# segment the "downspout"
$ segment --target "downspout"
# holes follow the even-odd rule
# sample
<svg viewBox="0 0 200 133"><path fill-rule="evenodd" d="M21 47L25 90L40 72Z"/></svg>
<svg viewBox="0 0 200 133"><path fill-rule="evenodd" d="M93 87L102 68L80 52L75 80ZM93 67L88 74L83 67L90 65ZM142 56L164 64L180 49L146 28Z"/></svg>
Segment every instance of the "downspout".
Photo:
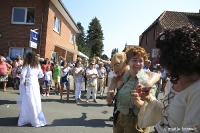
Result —
<svg viewBox="0 0 200 133"><path fill-rule="evenodd" d="M43 25L44 11L45 5L44 0L42 0L43 5L42 12L41 22L40 29L40 41L39 45L38 49L39 47L39 53L41 57L41 53L42 39L42 35Z"/></svg>

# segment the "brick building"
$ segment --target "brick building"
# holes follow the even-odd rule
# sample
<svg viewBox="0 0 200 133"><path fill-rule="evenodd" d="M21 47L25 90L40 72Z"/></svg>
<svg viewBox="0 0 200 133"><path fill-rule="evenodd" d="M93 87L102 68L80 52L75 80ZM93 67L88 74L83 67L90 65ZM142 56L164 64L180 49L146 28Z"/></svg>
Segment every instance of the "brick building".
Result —
<svg viewBox="0 0 200 133"><path fill-rule="evenodd" d="M19 53L23 59L25 53L31 51L35 52L44 58L49 58L53 57L56 61L59 56L64 56L67 60L72 61L77 59L77 55L86 56L79 52L76 43L76 34L80 32L76 24L71 16L61 1L62 0L36 0L32 1L22 0L1 0L0 11L1 12L0 17L0 44L1 48L0 53L1 55L6 52L12 59L16 57ZM40 30L36 30L39 34L37 48L32 48L29 43L30 39L30 29L39 29Z"/></svg>
<svg viewBox="0 0 200 133"><path fill-rule="evenodd" d="M196 26L200 26L200 12L198 13L180 12L168 11L164 11L146 30L140 35L139 40L139 46L143 47L147 52L149 54L149 58L152 62L153 65L151 66L155 67L155 64L159 63L158 60L158 49L156 49L156 40L160 33L166 28L175 28L184 25L192 24Z"/></svg>

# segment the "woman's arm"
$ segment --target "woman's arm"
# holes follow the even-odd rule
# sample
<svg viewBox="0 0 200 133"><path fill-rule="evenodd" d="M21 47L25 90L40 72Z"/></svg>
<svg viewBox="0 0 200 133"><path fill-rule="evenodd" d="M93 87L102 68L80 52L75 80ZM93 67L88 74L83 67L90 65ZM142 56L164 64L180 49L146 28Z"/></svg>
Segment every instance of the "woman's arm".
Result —
<svg viewBox="0 0 200 133"><path fill-rule="evenodd" d="M38 72L39 70L38 74L38 78L43 78L44 76L43 72L40 66L39 66L38 70L39 68Z"/></svg>
<svg viewBox="0 0 200 133"><path fill-rule="evenodd" d="M155 126L159 121L163 119L162 110L162 103L155 98L156 97L151 96L150 100L148 103L146 100L140 109L140 111L138 115L138 126L141 128L143 128L151 126Z"/></svg>
<svg viewBox="0 0 200 133"><path fill-rule="evenodd" d="M22 71L20 77L20 83L24 83L23 84L25 83L25 79L27 74L28 68L28 66L23 66Z"/></svg>

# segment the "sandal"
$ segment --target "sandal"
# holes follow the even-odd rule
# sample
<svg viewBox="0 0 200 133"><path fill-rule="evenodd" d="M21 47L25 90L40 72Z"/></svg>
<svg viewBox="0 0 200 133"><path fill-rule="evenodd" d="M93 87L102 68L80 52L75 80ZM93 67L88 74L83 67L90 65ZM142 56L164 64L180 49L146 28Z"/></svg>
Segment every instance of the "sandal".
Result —
<svg viewBox="0 0 200 133"><path fill-rule="evenodd" d="M93 102L96 103L97 103L96 99L94 99Z"/></svg>

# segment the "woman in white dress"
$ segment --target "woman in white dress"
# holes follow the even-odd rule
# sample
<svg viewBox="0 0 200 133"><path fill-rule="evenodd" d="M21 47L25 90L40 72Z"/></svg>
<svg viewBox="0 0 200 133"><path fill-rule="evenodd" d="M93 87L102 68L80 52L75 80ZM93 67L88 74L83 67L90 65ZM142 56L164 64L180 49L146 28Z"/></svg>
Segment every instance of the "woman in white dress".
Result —
<svg viewBox="0 0 200 133"><path fill-rule="evenodd" d="M46 121L44 117L43 113L41 109L41 100L39 84L38 79L43 77L43 75L42 70L35 53L33 52L28 52L26 56L24 62L20 79L20 95L17 102L20 103L21 103L21 109L18 121L18 126L22 126L28 124L30 124L35 127L39 127L44 126L46 125Z"/></svg>

